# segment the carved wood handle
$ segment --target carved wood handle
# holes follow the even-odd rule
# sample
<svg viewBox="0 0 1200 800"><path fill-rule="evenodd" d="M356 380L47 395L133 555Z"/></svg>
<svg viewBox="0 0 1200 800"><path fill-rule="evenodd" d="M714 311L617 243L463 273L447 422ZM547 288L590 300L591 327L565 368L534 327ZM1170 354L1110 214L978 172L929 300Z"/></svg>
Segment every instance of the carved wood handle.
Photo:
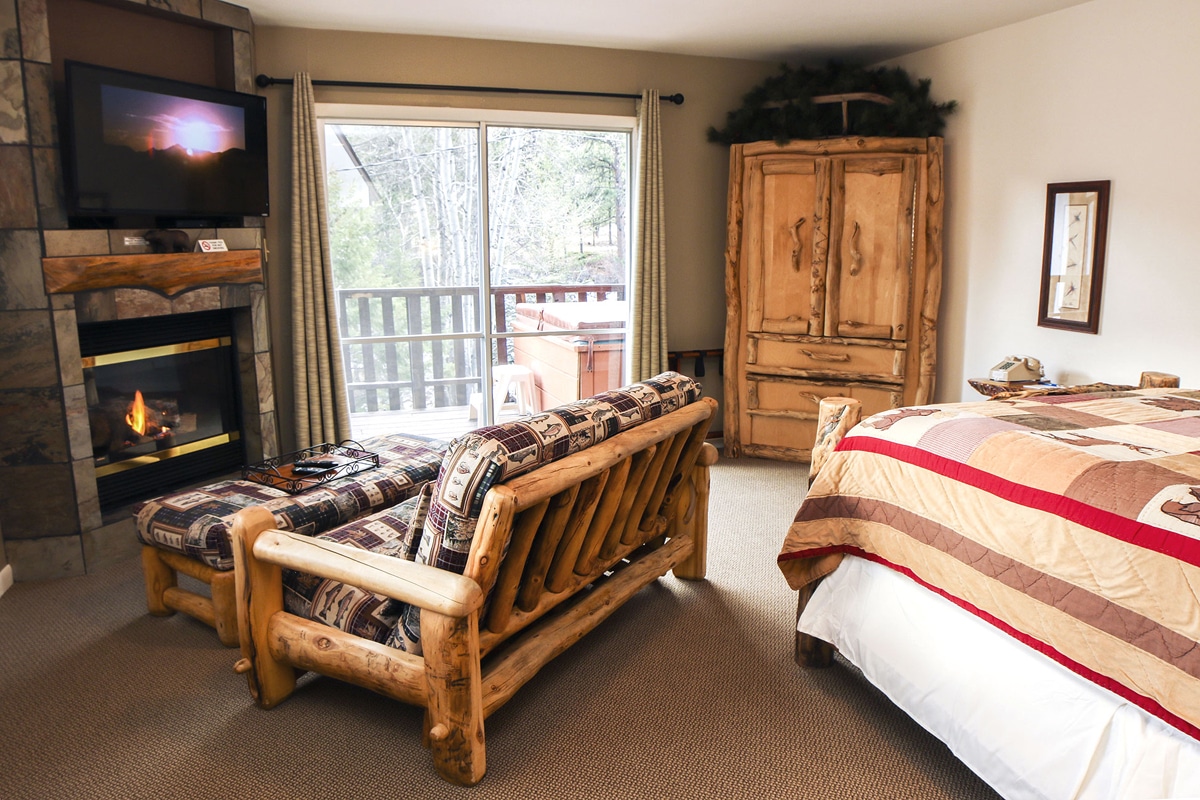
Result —
<svg viewBox="0 0 1200 800"><path fill-rule="evenodd" d="M802 240L800 234L801 228L806 222L806 217L801 217L790 227L790 233L794 246L791 256L792 269L796 272L801 271Z"/></svg>
<svg viewBox="0 0 1200 800"><path fill-rule="evenodd" d="M850 238L850 252L852 263L849 272L851 276L856 276L860 273L862 266L862 254L858 246L858 241L861 229L859 224L856 220Z"/></svg>
<svg viewBox="0 0 1200 800"><path fill-rule="evenodd" d="M851 358L850 354L840 353L816 353L801 349L800 352L807 357L815 361L834 362L849 362Z"/></svg>

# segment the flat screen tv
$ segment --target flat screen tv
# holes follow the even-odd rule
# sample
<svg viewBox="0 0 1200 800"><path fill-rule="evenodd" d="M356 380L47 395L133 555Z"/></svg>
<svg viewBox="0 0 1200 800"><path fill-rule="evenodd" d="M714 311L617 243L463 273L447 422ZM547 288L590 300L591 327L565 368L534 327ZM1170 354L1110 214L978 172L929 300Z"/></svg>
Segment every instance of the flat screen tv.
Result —
<svg viewBox="0 0 1200 800"><path fill-rule="evenodd" d="M68 61L65 66L67 103L64 151L69 213L74 219L124 219L152 217L160 223L175 225L224 223L237 217L266 216L269 212L265 98L77 62Z"/></svg>

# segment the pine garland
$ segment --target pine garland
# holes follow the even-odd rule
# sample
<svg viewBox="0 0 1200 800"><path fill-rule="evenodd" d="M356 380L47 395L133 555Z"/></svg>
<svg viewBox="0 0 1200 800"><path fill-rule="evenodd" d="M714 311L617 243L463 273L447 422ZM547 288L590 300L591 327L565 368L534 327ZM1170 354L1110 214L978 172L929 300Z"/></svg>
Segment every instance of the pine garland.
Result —
<svg viewBox="0 0 1200 800"><path fill-rule="evenodd" d="M708 141L728 144L772 140L783 143L791 139L816 139L841 135L908 137L940 136L944 130L945 118L957 108L956 100L937 104L929 98L931 79L912 80L900 67L868 69L856 64L830 63L823 69L781 65L781 74L768 78L744 96L742 107L727 114L726 126L721 130L709 127ZM814 96L868 92L885 96L893 101L890 106L868 101L852 101L848 106L849 126L844 133L841 103L816 104L811 101Z"/></svg>

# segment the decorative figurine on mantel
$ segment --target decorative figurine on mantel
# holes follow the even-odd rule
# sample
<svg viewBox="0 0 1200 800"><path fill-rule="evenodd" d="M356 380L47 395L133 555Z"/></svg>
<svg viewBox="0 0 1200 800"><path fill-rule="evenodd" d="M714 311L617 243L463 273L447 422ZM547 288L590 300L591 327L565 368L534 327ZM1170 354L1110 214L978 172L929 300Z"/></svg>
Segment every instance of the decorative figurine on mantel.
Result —
<svg viewBox="0 0 1200 800"><path fill-rule="evenodd" d="M154 254L178 253L188 253L191 249L190 239L186 231L175 229L147 230L143 236Z"/></svg>

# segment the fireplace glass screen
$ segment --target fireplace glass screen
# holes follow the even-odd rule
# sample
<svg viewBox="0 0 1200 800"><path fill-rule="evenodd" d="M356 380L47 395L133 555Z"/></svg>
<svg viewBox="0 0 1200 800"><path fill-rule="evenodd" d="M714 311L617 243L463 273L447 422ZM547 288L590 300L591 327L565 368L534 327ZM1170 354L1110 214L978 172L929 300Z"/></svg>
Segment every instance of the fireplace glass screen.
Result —
<svg viewBox="0 0 1200 800"><path fill-rule="evenodd" d="M162 338L187 340L117 349L82 357L92 448L102 509L213 473L240 467L243 462L237 387L236 356L232 338L219 329L169 332ZM119 344L99 343L99 349L122 348L131 343L118 336ZM136 345L147 342L142 336L134 335Z"/></svg>

